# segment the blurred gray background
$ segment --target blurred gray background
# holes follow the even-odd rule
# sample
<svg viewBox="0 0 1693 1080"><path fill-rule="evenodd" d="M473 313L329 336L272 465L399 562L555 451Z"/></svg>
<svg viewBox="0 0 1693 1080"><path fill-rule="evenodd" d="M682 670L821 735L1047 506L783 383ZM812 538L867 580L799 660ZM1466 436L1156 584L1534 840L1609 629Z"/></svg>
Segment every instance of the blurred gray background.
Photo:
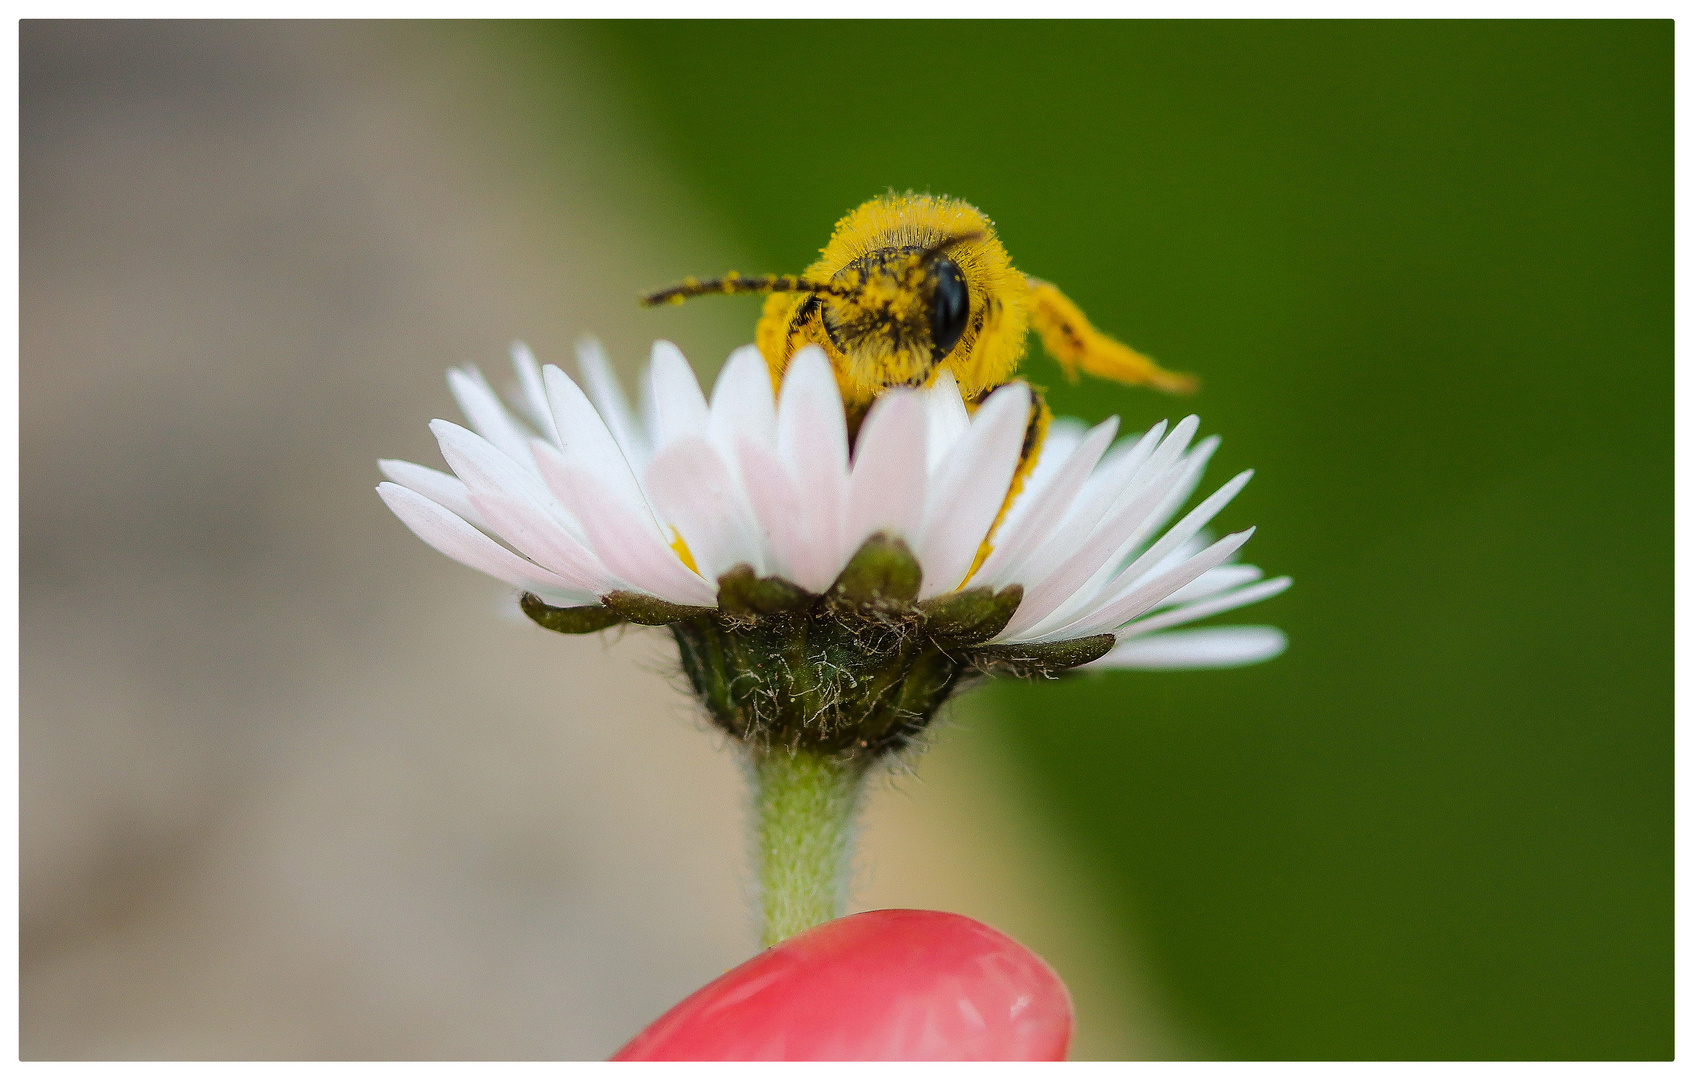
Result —
<svg viewBox="0 0 1693 1080"><path fill-rule="evenodd" d="M21 32L21 1048L24 1058L601 1058L678 998L752 953L738 777L731 757L673 688L669 640L646 631L586 640L549 635L514 617L501 587L429 551L388 515L373 492L379 455L438 462L425 422L454 414L442 371L468 360L504 382L506 343L524 337L545 361L567 362L578 334L597 332L632 373L655 330L630 299L639 288L745 260L661 170L584 49L569 81L537 84L525 56L450 25L25 23ZM973 737L968 704L917 772L884 786L869 813L858 906L940 906L989 920L1047 955L1077 994L1080 1056L1176 1056L1203 1051L1205 1033L1177 1028L1142 980L1115 960L1135 947L1098 918L1092 891L987 740ZM706 374L752 327L726 307L698 338L679 342Z"/></svg>

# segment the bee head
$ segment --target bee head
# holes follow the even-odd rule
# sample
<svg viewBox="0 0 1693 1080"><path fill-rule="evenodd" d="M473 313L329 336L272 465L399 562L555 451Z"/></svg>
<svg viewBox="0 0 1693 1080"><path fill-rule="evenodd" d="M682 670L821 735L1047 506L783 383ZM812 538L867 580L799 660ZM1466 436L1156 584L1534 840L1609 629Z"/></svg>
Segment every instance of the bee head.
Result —
<svg viewBox="0 0 1693 1080"><path fill-rule="evenodd" d="M868 386L923 385L934 368L951 354L962 337L970 319L970 291L962 270L947 253L981 236L980 232L950 236L922 247L883 248L867 253L836 272L830 283L835 288L821 297L824 326L832 343L846 356L856 382Z"/></svg>
<svg viewBox="0 0 1693 1080"><path fill-rule="evenodd" d="M935 368L955 352L971 323L971 287L955 255L960 247L987 237L983 230L969 230L946 235L927 243L877 247L855 258L826 280L792 275L744 276L733 272L707 281L690 278L675 286L646 295L641 302L648 306L681 303L694 296L754 293L809 293L793 324L819 316L830 343L844 357L846 382L871 397L890 386L924 386Z"/></svg>

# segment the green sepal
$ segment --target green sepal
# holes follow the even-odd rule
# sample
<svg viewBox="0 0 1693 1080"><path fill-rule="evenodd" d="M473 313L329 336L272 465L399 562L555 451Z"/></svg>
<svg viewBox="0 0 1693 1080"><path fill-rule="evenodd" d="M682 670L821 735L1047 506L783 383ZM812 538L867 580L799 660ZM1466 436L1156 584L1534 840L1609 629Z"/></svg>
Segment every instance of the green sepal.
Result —
<svg viewBox="0 0 1693 1080"><path fill-rule="evenodd" d="M947 644L971 645L986 641L1003 630L1013 616L1023 597L1023 586L1014 584L995 593L991 587L981 586L933 598L918 605L925 618L925 628L931 636Z"/></svg>
<svg viewBox="0 0 1693 1080"><path fill-rule="evenodd" d="M719 606L725 613L744 616L771 615L801 611L810 608L818 597L790 581L777 577L760 578L751 566L743 563L734 567L719 577Z"/></svg>
<svg viewBox="0 0 1693 1080"><path fill-rule="evenodd" d="M575 607L556 607L545 604L536 594L525 592L520 599L520 608L531 620L546 629L567 634L581 634L592 633L624 622L624 616L601 605L591 605Z"/></svg>
<svg viewBox="0 0 1693 1080"><path fill-rule="evenodd" d="M988 645L969 650L967 656L972 665L982 672L990 674L1005 673L1024 677L1053 674L1091 662L1109 653L1116 643L1115 635L1107 633L1057 642Z"/></svg>
<svg viewBox="0 0 1693 1080"><path fill-rule="evenodd" d="M903 540L892 538L885 533L877 533L865 541L832 586L829 593L830 599L852 607L871 608L903 608L916 600L923 576L916 559Z"/></svg>
<svg viewBox="0 0 1693 1080"><path fill-rule="evenodd" d="M626 621L640 625L662 626L714 613L715 608L674 604L644 593L620 590L611 592L602 597L602 603Z"/></svg>

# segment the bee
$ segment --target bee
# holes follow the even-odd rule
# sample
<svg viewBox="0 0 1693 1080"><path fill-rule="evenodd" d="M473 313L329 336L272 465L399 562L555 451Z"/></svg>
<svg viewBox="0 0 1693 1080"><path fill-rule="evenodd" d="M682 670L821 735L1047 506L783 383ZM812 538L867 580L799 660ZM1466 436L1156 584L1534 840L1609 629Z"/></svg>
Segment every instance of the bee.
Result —
<svg viewBox="0 0 1693 1080"><path fill-rule="evenodd" d="M871 404L890 387L927 387L944 371L951 371L969 411L1015 375L1025 355L1031 326L1073 383L1080 373L1185 394L1198 388L1194 377L1172 372L1094 328L1077 306L1053 285L1015 270L988 217L964 201L928 195L890 194L866 202L840 219L820 258L801 275L744 276L733 272L705 281L692 278L641 298L646 307L678 303L702 295L768 294L754 338L777 388L795 351L808 344L819 345L830 359L845 406L849 438L854 438ZM999 515L1001 520L1035 465L1052 416L1042 394L1031 385L1033 400L1019 463ZM975 562L978 567L991 546L985 540Z"/></svg>
<svg viewBox="0 0 1693 1080"><path fill-rule="evenodd" d="M1073 383L1080 373L1185 394L1198 387L1193 376L1174 373L1094 328L1077 306L1052 284L1017 271L988 218L969 203L945 197L892 193L866 202L840 219L820 258L801 275L744 276L733 272L705 281L692 278L641 298L645 306L676 304L701 295L768 294L755 338L777 387L795 351L808 344L819 345L831 360L850 421L860 420L873 401L890 387L927 387L944 370L951 371L969 408L1014 377L1026 353L1028 331L1033 328Z"/></svg>

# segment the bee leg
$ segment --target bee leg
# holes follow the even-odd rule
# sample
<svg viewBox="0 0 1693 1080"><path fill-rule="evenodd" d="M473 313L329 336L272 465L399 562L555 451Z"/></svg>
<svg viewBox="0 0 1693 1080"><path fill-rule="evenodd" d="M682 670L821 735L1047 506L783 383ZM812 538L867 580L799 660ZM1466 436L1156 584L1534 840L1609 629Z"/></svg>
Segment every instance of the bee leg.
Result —
<svg viewBox="0 0 1693 1080"><path fill-rule="evenodd" d="M1076 305L1052 284L1029 277L1030 321L1039 334L1046 351L1061 364L1072 383L1077 380L1079 372L1128 384L1147 385L1168 392L1186 394L1198 389L1198 381L1194 376L1167 371L1150 359L1096 330Z"/></svg>
<svg viewBox="0 0 1693 1080"><path fill-rule="evenodd" d="M1035 467L1049 427L1052 414L1043 394L1037 389L1030 385L1032 403L1019 463L1008 490L1006 499L989 535L990 540L1011 504L1021 492L1027 478Z"/></svg>
<svg viewBox="0 0 1693 1080"><path fill-rule="evenodd" d="M1032 403L1019 463L1002 504L991 528L979 548L965 581L975 574L991 552L998 529L1010 507L1021 492L1038 459L1051 419L1051 411L1040 391L1031 386Z"/></svg>

